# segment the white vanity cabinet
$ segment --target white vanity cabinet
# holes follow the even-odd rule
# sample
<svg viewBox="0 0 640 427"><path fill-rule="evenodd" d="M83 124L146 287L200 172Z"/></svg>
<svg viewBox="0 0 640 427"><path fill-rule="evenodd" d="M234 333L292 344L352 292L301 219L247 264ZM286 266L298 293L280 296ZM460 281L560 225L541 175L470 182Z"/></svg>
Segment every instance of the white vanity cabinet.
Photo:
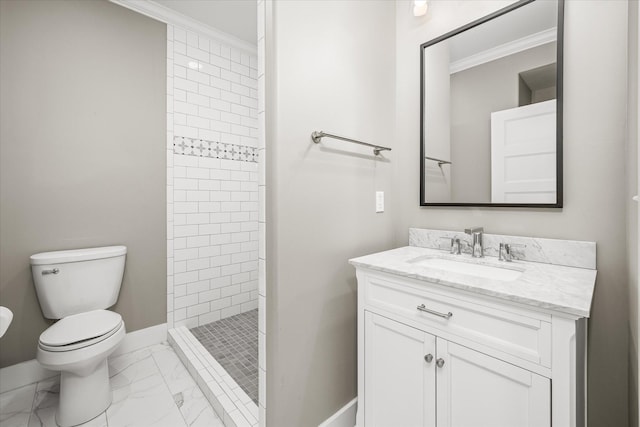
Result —
<svg viewBox="0 0 640 427"><path fill-rule="evenodd" d="M543 309L533 309L521 304L450 288L419 280L356 266L358 282L358 396L357 427L548 427L565 427L582 426L584 421L584 322L578 322L580 316L559 314Z"/></svg>
<svg viewBox="0 0 640 427"><path fill-rule="evenodd" d="M421 426L430 427L435 426L436 374L435 369L429 369L423 357L429 354L433 356L436 350L436 337L407 325L367 311L365 315L364 326L365 363L364 367L366 404L364 406L364 417L368 426ZM430 364L435 367L435 358Z"/></svg>

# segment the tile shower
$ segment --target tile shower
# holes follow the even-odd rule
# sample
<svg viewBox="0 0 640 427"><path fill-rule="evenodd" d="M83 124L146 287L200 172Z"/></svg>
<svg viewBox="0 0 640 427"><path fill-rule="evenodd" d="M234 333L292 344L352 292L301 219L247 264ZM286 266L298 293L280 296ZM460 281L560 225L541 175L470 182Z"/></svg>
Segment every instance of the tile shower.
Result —
<svg viewBox="0 0 640 427"><path fill-rule="evenodd" d="M180 326L194 327L257 308L258 212L257 139L257 61L255 56L198 34L169 25L167 54L168 128L168 192L169 284L168 301L169 327Z"/></svg>
<svg viewBox="0 0 640 427"><path fill-rule="evenodd" d="M223 40L168 25L167 30L167 230L168 241L167 314L170 341L220 417L229 425L258 425L258 159L258 70L256 52L228 44Z"/></svg>
<svg viewBox="0 0 640 427"><path fill-rule="evenodd" d="M222 366L253 401L257 406L258 402L258 316L257 309L191 329L193 334Z"/></svg>

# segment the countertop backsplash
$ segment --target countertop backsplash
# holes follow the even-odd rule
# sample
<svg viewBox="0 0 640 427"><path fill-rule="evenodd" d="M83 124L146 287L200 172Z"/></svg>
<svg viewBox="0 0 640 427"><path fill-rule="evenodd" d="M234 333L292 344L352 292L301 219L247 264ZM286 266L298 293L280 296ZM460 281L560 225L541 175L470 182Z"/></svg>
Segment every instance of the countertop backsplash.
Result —
<svg viewBox="0 0 640 427"><path fill-rule="evenodd" d="M483 233L484 256L498 257L500 243L506 243L514 245L512 249L514 258L526 261L589 269L596 269L596 243L592 242L503 235L502 235ZM409 228L409 245L419 247L445 250L449 251L450 245L449 238L457 238L470 244L471 237L462 231L433 230L429 229ZM463 253L470 254L470 245L461 244Z"/></svg>

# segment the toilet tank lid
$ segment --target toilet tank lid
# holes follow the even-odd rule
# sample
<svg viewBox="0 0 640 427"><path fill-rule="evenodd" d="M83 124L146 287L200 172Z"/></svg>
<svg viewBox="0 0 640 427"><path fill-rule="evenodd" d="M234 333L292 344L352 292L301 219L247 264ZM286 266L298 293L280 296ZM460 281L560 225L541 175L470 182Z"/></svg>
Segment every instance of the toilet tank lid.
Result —
<svg viewBox="0 0 640 427"><path fill-rule="evenodd" d="M124 255L128 252L126 246L111 246L107 247L103 247L79 249L59 251L46 252L35 254L30 257L30 261L31 265L44 265L75 262L99 259L115 257Z"/></svg>

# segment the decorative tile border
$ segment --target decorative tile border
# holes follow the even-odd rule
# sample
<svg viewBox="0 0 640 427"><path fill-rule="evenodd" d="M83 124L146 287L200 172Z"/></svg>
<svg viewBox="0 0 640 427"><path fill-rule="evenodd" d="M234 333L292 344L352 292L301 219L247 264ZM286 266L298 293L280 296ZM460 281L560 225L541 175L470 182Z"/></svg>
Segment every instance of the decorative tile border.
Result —
<svg viewBox="0 0 640 427"><path fill-rule="evenodd" d="M528 261L590 269L596 269L596 242L551 239L491 234L484 233L483 236L484 256L498 257L499 243L508 243L514 245L514 254L517 258ZM452 231L409 228L409 246L447 250L448 245L445 239L455 237L468 242L470 237L461 231ZM463 245L463 252L470 252L468 245Z"/></svg>
<svg viewBox="0 0 640 427"><path fill-rule="evenodd" d="M194 138L183 137L179 136L174 136L173 143L173 150L174 154L187 155L240 161L258 163L258 148L235 144L225 143Z"/></svg>
<svg viewBox="0 0 640 427"><path fill-rule="evenodd" d="M186 327L182 326L168 331L168 340L178 356L201 389L206 398L227 427L257 427L259 423L259 414L258 407L251 399L237 384L231 377Z"/></svg>

